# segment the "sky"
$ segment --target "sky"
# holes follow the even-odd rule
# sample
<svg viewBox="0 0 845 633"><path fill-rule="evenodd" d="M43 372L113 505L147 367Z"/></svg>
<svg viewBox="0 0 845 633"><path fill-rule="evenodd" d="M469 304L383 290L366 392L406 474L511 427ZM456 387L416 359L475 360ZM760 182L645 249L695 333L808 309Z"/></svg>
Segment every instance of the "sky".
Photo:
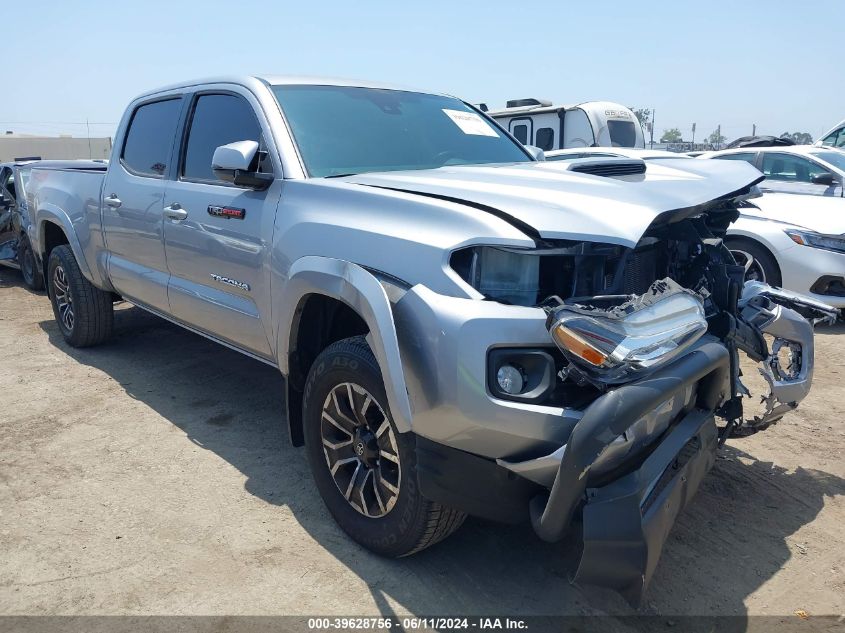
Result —
<svg viewBox="0 0 845 633"><path fill-rule="evenodd" d="M676 126L689 141L691 124L697 123L696 139L720 127L728 139L751 133L754 123L759 134L807 131L815 138L845 117L845 82L842 77L845 41L834 25L842 22L842 0L816 0L810 4L783 0L584 2L533 0L529 2L410 0L402 2L317 0L313 2L185 0L130 2L17 1L4 2L0 50L7 65L0 100L0 129L19 133L112 136L127 102L143 91L186 79L233 74L292 74L368 79L452 94L471 102L501 107L508 98L539 97L563 104L591 100L607 100L655 111L655 137Z"/></svg>

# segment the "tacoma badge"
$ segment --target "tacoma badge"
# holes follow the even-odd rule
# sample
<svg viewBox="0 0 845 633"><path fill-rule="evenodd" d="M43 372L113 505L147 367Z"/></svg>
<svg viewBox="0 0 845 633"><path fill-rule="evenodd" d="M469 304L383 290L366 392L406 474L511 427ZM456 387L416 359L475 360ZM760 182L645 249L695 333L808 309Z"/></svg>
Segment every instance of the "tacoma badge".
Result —
<svg viewBox="0 0 845 633"><path fill-rule="evenodd" d="M210 273L211 278L220 283L227 284L247 291L251 290L249 284L223 276L212 273Z"/></svg>

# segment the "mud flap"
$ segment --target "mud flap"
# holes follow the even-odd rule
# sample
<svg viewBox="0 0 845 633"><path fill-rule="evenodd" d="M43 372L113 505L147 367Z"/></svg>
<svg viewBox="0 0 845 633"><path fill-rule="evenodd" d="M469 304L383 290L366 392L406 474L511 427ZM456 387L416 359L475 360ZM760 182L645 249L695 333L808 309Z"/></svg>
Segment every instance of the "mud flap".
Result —
<svg viewBox="0 0 845 633"><path fill-rule="evenodd" d="M587 500L583 508L583 553L573 581L605 586L616 590L634 606L639 604L655 570L665 541L678 515L693 497L702 480L714 464L717 445L717 432L713 412L694 409L682 419L637 470L602 487L586 489Z"/></svg>

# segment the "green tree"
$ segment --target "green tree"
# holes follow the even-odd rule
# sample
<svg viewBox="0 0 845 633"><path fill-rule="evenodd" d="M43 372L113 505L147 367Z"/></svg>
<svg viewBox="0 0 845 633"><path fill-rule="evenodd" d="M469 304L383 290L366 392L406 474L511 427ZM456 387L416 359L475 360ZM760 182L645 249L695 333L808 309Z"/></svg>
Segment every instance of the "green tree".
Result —
<svg viewBox="0 0 845 633"><path fill-rule="evenodd" d="M644 130L645 129L649 129L651 124L652 110L648 108L631 108Z"/></svg>
<svg viewBox="0 0 845 633"><path fill-rule="evenodd" d="M725 136L720 134L719 128L713 131L708 137L707 140L710 144L717 145L721 145L727 140Z"/></svg>
<svg viewBox="0 0 845 633"><path fill-rule="evenodd" d="M672 128L664 131L660 139L660 143L674 143L682 141L683 139L681 131L677 128Z"/></svg>
<svg viewBox="0 0 845 633"><path fill-rule="evenodd" d="M799 132L793 133L785 132L779 136L782 138L786 138L791 140L797 144L805 145L806 144L812 144L814 141L813 137L808 133L804 132Z"/></svg>

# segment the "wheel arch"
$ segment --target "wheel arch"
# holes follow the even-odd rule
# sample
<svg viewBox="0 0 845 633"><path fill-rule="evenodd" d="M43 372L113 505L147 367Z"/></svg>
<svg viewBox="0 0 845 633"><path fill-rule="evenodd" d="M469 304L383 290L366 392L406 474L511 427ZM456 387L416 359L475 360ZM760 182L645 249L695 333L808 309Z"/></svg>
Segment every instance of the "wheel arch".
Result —
<svg viewBox="0 0 845 633"><path fill-rule="evenodd" d="M376 277L362 267L348 261L308 255L296 261L291 267L284 293L274 304L278 306L277 363L286 380L286 401L288 425L292 444L302 444L301 390L311 364L318 353L333 342L349 336L364 335L380 367L392 416L399 432L410 432L412 416L390 302L383 287Z"/></svg>
<svg viewBox="0 0 845 633"><path fill-rule="evenodd" d="M76 259L82 274L94 284L91 271L83 255L83 250L69 218L61 209L47 207L39 210L37 214L36 229L35 235L38 243L31 243L33 249L41 263L45 278L47 278L46 268L50 253L56 246L63 244L69 245Z"/></svg>

